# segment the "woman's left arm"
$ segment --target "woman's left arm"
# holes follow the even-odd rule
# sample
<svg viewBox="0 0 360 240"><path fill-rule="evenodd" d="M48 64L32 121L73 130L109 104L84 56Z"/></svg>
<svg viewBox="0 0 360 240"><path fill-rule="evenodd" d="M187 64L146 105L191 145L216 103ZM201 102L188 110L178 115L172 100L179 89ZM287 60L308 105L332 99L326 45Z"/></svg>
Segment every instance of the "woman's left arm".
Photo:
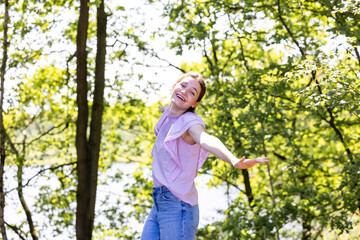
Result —
<svg viewBox="0 0 360 240"><path fill-rule="evenodd" d="M237 168L243 169L253 167L255 164L268 162L268 158L266 157L251 159L246 159L244 156L240 159L234 156L218 138L207 133L206 132L203 126L199 125L194 125L187 130L192 139L197 143L203 148L217 157Z"/></svg>

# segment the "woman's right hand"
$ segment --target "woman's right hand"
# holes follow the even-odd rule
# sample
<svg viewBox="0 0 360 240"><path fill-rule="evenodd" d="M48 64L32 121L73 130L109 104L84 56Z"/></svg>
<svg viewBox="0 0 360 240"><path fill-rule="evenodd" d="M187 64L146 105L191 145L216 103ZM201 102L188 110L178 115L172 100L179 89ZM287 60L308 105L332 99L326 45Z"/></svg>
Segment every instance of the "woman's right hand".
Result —
<svg viewBox="0 0 360 240"><path fill-rule="evenodd" d="M164 106L159 106L160 113L161 111L162 113L170 106L167 104Z"/></svg>

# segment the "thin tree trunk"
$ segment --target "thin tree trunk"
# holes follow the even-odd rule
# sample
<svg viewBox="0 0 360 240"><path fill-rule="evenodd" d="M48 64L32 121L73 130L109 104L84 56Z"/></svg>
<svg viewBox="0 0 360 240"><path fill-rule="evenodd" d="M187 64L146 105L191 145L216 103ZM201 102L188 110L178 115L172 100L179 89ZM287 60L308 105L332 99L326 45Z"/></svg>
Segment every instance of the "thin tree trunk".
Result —
<svg viewBox="0 0 360 240"><path fill-rule="evenodd" d="M272 194L272 198L273 208L276 209L275 194L274 188L273 179L271 174L270 165L269 163L266 163L267 167L267 171L269 176L269 180ZM265 141L265 131L264 124L265 123L261 122L261 127L263 138L262 136L263 150L264 156L267 157L268 155L266 148ZM280 238L278 226L276 226L276 239L279 240Z"/></svg>
<svg viewBox="0 0 360 240"><path fill-rule="evenodd" d="M95 84L94 95L90 128L89 144L90 156L90 198L90 205L91 211L90 211L92 222L92 230L93 228L96 196L98 173L98 166L100 147L101 139L102 117L104 108L103 103L105 80L105 66L106 44L106 16L104 8L104 0L102 0L97 10L97 53L96 57L95 78Z"/></svg>
<svg viewBox="0 0 360 240"><path fill-rule="evenodd" d="M4 181L3 177L4 175L4 168L6 155L5 152L5 130L3 120L3 109L4 91L4 87L6 67L7 58L8 40L8 36L7 38L9 16L8 14L9 4L8 0L4 1L5 8L5 12L3 28L4 29L3 40L3 53L1 69L1 75L0 110L0 229L3 240L7 240L7 236L6 231L4 215L5 204Z"/></svg>
<svg viewBox="0 0 360 240"><path fill-rule="evenodd" d="M254 196L252 192L252 191L248 169L242 169L242 174L244 182L245 188L245 193L248 199L248 203L251 208L252 208L256 205L254 203L253 205ZM235 141L235 148L237 149L241 149L242 147L242 145L240 141ZM227 116L232 116L231 115L231 113L227 113ZM228 119L228 121L232 121L230 117Z"/></svg>
<svg viewBox="0 0 360 240"><path fill-rule="evenodd" d="M360 65L360 55L358 49L358 47L356 46L354 46L354 50L358 61L359 67Z"/></svg>
<svg viewBox="0 0 360 240"><path fill-rule="evenodd" d="M31 212L25 200L23 193L23 182L22 178L23 174L23 169L26 151L25 142L26 144L26 134L24 137L23 144L22 155L14 148L16 156L18 168L17 173L17 182L18 186L17 188L18 196L24 211L25 211L27 221L29 225L29 228L31 236L33 240L37 240L38 239L33 221Z"/></svg>
<svg viewBox="0 0 360 240"><path fill-rule="evenodd" d="M76 235L78 240L91 239L91 233L89 236L89 229L91 229L91 225L89 222L89 205L90 201L88 192L89 181L88 156L87 134L88 120L87 86L87 57L86 46L89 17L89 13L88 0L80 0L80 13L77 32L77 50L76 54L77 58L77 94L78 116L76 124L76 139L77 161L77 174L78 178L77 193L76 227Z"/></svg>
<svg viewBox="0 0 360 240"><path fill-rule="evenodd" d="M80 8L80 16L78 28L77 43L77 93L78 113L76 143L78 160L77 168L78 172L77 205L76 222L76 231L77 239L91 239L94 225L95 209L98 171L98 166L101 138L101 131L103 108L103 100L105 81L105 66L106 44L106 16L104 8L104 1L102 0L97 10L97 49L95 75L95 85L91 119L89 141L87 141L88 112L87 89L87 68L86 61L87 57L86 48L89 9L87 5L88 0L82 0Z"/></svg>
<svg viewBox="0 0 360 240"><path fill-rule="evenodd" d="M242 173L244 181L245 188L245 192L247 196L248 200L249 206L253 207L255 205L252 205L253 199L254 201L254 196L253 196L251 187L250 183L250 179L248 169L242 169Z"/></svg>
<svg viewBox="0 0 360 240"><path fill-rule="evenodd" d="M302 235L301 240L307 240L311 239L311 232L312 228L311 225L311 221L309 218L309 214L305 212L303 212L302 214L301 212L302 218L302 226L303 230L302 231ZM305 187L306 185L306 177L301 177L300 180ZM304 198L304 193L302 190L300 193L300 199L302 200L307 198Z"/></svg>
<svg viewBox="0 0 360 240"><path fill-rule="evenodd" d="M24 160L25 159L21 158L19 159L18 160L18 169L17 176L18 184L18 188L17 190L19 199L22 206L25 212L27 221L29 225L30 233L33 240L38 240L31 212L25 200L23 193L23 183L22 179L23 171Z"/></svg>

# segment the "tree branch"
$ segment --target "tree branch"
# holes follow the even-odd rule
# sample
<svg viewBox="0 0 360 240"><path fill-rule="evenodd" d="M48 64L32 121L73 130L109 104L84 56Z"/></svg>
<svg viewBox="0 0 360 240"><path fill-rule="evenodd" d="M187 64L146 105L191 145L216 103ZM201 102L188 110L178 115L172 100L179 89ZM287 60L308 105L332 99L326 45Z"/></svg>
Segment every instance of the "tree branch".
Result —
<svg viewBox="0 0 360 240"><path fill-rule="evenodd" d="M230 181L226 178L220 175L212 173L207 173L207 172L204 174L210 175L214 177L218 178L223 181L232 186L244 194L245 194L247 193L243 190L236 184Z"/></svg>
<svg viewBox="0 0 360 240"><path fill-rule="evenodd" d="M42 169L36 173L36 174L29 178L27 182L26 183L21 186L24 187L28 186L33 179L38 176L42 173L46 171L52 171L60 168L66 166L74 165L78 162L70 162L72 163L68 163L59 165L52 167ZM5 193L7 194L17 189L17 187L12 189L11 189Z"/></svg>
<svg viewBox="0 0 360 240"><path fill-rule="evenodd" d="M169 62L168 60L161 58L156 54L152 55L162 61L164 61L169 65L167 66L173 67L178 70L182 72L182 73L186 73L187 72L183 69Z"/></svg>
<svg viewBox="0 0 360 240"><path fill-rule="evenodd" d="M277 0L278 16L280 21L283 25L286 30L290 36L291 38L298 48L303 58L307 58L306 57L305 51L302 48L299 43L296 39L294 35L288 26L285 22L285 21L282 16L280 0Z"/></svg>
<svg viewBox="0 0 360 240"><path fill-rule="evenodd" d="M55 135L61 133L66 130L69 126L70 122L68 120L67 122L59 124L58 126L54 126L48 130L42 133L37 137L33 139L28 143L26 144L30 144L37 141L43 137L44 136L49 135L47 134L51 135ZM50 134L50 132L61 127L63 125L65 124L64 128L59 131L59 132L52 134Z"/></svg>
<svg viewBox="0 0 360 240"><path fill-rule="evenodd" d="M25 240L26 240L26 238L22 236L22 233L24 232L20 231L22 230L13 225L9 224L6 222L4 223L18 235L20 239Z"/></svg>

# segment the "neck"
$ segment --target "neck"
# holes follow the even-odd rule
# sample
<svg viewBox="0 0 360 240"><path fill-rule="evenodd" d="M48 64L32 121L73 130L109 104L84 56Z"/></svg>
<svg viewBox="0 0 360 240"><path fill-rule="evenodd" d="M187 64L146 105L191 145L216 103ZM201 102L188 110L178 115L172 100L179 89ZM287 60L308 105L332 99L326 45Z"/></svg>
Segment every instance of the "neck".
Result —
<svg viewBox="0 0 360 240"><path fill-rule="evenodd" d="M182 109L176 108L177 107L173 105L175 104L170 104L169 110L169 114L167 115L172 116L178 116L183 114L184 113L186 112Z"/></svg>

